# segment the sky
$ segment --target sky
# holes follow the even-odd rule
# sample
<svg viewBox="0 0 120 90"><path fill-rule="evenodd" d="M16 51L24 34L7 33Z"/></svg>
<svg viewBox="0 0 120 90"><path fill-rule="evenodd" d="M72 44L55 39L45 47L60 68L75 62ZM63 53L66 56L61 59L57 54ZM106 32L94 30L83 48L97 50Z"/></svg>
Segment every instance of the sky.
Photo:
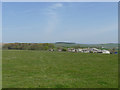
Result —
<svg viewBox="0 0 120 90"><path fill-rule="evenodd" d="M25 42L28 43L45 43L64 42L68 42L81 43L88 44L109 43L117 43L118 41L118 3L116 2L15 2L4 2L2 5L2 25L3 31L2 29L3 43Z"/></svg>

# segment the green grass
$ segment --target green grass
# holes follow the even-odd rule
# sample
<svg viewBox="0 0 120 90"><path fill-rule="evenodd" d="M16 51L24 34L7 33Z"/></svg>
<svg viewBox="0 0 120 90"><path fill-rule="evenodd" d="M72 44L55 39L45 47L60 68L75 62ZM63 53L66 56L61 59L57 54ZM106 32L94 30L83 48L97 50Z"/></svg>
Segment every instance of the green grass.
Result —
<svg viewBox="0 0 120 90"><path fill-rule="evenodd" d="M68 52L53 52L43 51L39 51L11 50L4 50L3 53L3 67L3 88L117 88L118 86L118 56L116 55L95 54L76 53Z"/></svg>

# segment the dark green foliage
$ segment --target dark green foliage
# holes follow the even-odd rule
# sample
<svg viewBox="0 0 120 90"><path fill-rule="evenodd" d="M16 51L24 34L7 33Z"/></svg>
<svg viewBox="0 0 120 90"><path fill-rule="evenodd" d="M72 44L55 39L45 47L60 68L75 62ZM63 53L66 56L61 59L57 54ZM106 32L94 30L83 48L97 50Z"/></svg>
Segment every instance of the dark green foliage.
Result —
<svg viewBox="0 0 120 90"><path fill-rule="evenodd" d="M50 43L7 43L9 44L5 44L3 45L3 49L11 49L14 50L12 49L17 50L47 50L51 48L54 48L54 45Z"/></svg>
<svg viewBox="0 0 120 90"><path fill-rule="evenodd" d="M65 48L63 48L62 51L67 51L67 49Z"/></svg>
<svg viewBox="0 0 120 90"><path fill-rule="evenodd" d="M56 44L75 44L77 43L67 42L56 42Z"/></svg>

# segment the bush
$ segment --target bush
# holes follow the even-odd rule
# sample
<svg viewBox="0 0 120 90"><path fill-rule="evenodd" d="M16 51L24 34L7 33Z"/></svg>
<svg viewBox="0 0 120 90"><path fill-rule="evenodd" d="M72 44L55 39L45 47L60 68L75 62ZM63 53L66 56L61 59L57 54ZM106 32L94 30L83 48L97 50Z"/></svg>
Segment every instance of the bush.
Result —
<svg viewBox="0 0 120 90"><path fill-rule="evenodd" d="M2 48L5 49L9 49L22 50L47 50L51 48L54 48L54 44L48 43L7 43L9 44L4 44Z"/></svg>
<svg viewBox="0 0 120 90"><path fill-rule="evenodd" d="M67 49L65 48L63 48L62 51L67 51Z"/></svg>

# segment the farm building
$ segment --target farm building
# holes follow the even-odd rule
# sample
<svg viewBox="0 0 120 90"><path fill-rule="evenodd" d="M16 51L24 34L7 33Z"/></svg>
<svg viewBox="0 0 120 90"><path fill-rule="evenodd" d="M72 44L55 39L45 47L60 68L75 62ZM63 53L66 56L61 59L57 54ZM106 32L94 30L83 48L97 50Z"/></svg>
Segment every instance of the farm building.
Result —
<svg viewBox="0 0 120 90"><path fill-rule="evenodd" d="M49 51L54 51L54 49L49 49Z"/></svg>
<svg viewBox="0 0 120 90"><path fill-rule="evenodd" d="M110 51L106 50L102 50L102 53L106 54L110 54Z"/></svg>
<svg viewBox="0 0 120 90"><path fill-rule="evenodd" d="M83 48L85 49L77 48L79 49L71 48L67 48L67 51L70 52L75 52L88 53L97 53L110 54L110 51L106 50L102 50L95 48ZM54 49L50 49L49 51L54 51ZM58 49L58 51L62 51L62 49Z"/></svg>
<svg viewBox="0 0 120 90"><path fill-rule="evenodd" d="M59 52L63 50L62 49L58 49Z"/></svg>

